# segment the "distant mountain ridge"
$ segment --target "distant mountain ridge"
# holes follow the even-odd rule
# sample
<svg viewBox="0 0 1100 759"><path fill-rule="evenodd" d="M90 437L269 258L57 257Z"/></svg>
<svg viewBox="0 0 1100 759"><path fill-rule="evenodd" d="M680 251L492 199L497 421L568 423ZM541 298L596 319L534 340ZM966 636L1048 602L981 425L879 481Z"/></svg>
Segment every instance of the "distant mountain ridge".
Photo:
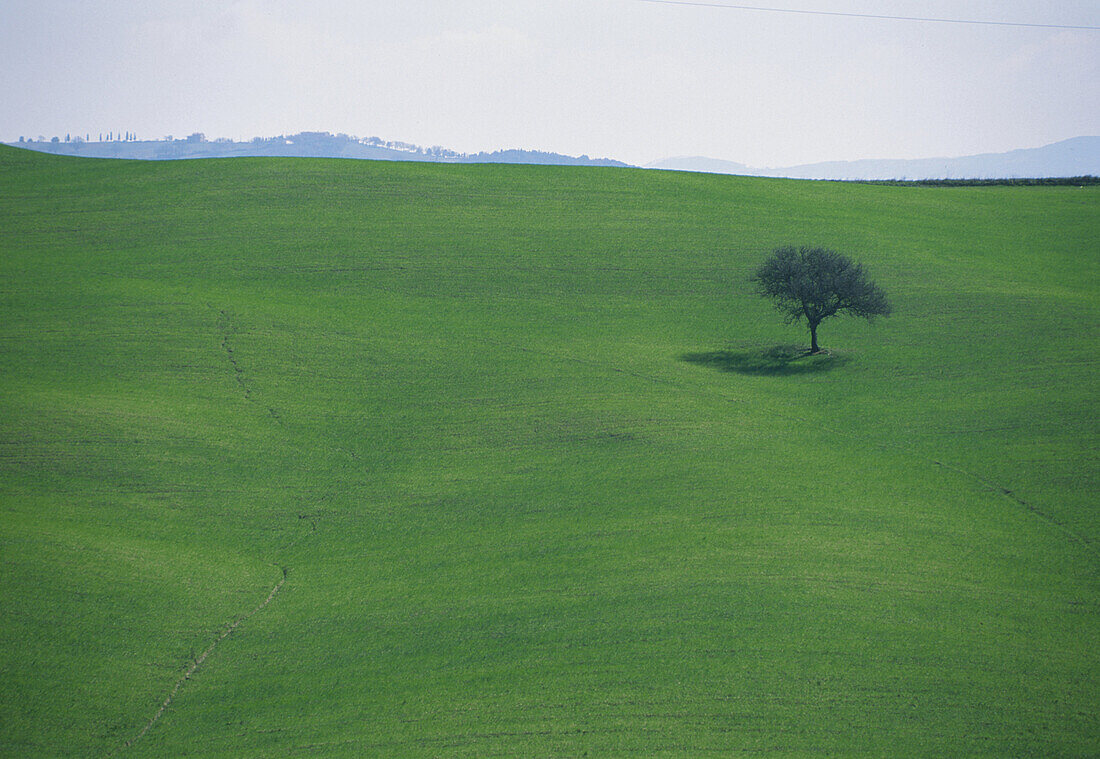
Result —
<svg viewBox="0 0 1100 759"><path fill-rule="evenodd" d="M1000 179L1100 175L1100 136L1084 136L1065 140L1041 147L952 158L838 161L799 165L780 168L754 168L744 164L702 157L686 157L668 158L649 164L646 168L757 176L841 180L871 180Z"/></svg>
<svg viewBox="0 0 1100 759"><path fill-rule="evenodd" d="M369 160L412 161L454 163L498 163L627 167L626 163L604 158L577 157L548 152L512 149L472 154L461 153L438 146L427 148L404 142L383 140L377 137L359 138L343 134L333 135L327 132L303 132L298 134L238 142L223 138L208 140L200 132L181 139L168 138L153 141L129 139L100 141L45 139L7 143L12 146L56 154L91 157L152 160L229 157L262 156L347 158Z"/></svg>

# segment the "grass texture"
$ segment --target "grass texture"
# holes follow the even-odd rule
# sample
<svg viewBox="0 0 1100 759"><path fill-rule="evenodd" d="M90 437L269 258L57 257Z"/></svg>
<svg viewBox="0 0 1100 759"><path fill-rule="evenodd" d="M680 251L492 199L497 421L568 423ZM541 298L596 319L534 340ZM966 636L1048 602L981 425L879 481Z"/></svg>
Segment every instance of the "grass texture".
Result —
<svg viewBox="0 0 1100 759"><path fill-rule="evenodd" d="M891 187L611 169L260 159L145 163L65 158L0 149L0 754L15 756L696 756L708 754L1093 755L1100 753L1100 420L1096 377L1100 339L1100 187ZM762 258L782 244L827 246L863 262L894 303L895 316L875 323L833 318L819 330L827 355L804 357L805 327L787 326L747 281Z"/></svg>

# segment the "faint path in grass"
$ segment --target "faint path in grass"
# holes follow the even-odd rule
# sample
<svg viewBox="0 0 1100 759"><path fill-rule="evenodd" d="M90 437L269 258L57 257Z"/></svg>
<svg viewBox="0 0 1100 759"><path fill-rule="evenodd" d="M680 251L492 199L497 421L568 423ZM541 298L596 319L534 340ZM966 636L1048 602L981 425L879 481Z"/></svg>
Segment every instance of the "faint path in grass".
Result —
<svg viewBox="0 0 1100 759"><path fill-rule="evenodd" d="M224 309L219 309L219 327L222 334L221 345L233 370L235 379L246 401L256 403L252 397L252 388L246 377L244 371L235 355L229 338L236 333L236 329L228 312ZM264 406L271 417L277 422L281 424L281 416L275 408L270 406Z"/></svg>
<svg viewBox="0 0 1100 759"><path fill-rule="evenodd" d="M735 351L729 350L705 353L685 354L681 360L701 365L709 365L722 371L764 376L778 376L831 370L848 362L848 357L842 357L838 360L830 355L825 363L796 365L796 362L812 358L796 350L796 346L777 346L766 350L754 349ZM1026 510L1040 520L1052 525L1073 541L1079 543L1096 557L1100 555L1093 542L1050 513L1021 498L1012 490L986 479L982 476L936 459L925 459L938 467L949 470L975 480L991 491L1009 499ZM896 450L912 458L922 458L906 447L895 443L880 443L873 443L883 450ZM840 427L821 427L837 435L856 437L853 433ZM789 415L777 414L792 421L796 418Z"/></svg>
<svg viewBox="0 0 1100 759"><path fill-rule="evenodd" d="M1056 517L1021 498L1012 490L990 481L974 473L934 459L932 463L939 467L952 471L976 481L989 490L1005 497L1027 510L1031 514L1055 527L1072 540L1078 542L1096 556L1100 557L1100 552L1092 541L1075 531L1068 525Z"/></svg>
<svg viewBox="0 0 1100 759"><path fill-rule="evenodd" d="M126 741L122 748L128 748L143 737L156 723L170 705L185 682L189 680L219 644L228 637L243 623L267 607L286 582L289 570L285 567L279 567L282 574L281 578L270 591L264 600L249 612L239 617L222 630L218 636L199 656L195 658L184 673L176 682L160 706L148 721L134 737ZM117 752L112 752L109 756L113 756Z"/></svg>
<svg viewBox="0 0 1100 759"><path fill-rule="evenodd" d="M992 492L1001 495L1023 508L1037 519L1055 528L1070 540L1079 544L1094 556L1100 558L1100 551L1092 541L1053 515L1018 496L1014 491L974 473L936 459L925 458L898 443L869 443L884 450L898 451L913 459L923 460L937 467L951 471L976 481ZM478 336L466 336L469 340L592 367L698 393L704 393L734 404L740 400L722 393L693 385L623 368L601 361L541 350ZM714 366L722 371L734 371L739 373L765 375L784 375L798 372L774 370L769 364L766 371L760 371L754 362L751 367L752 371L741 371L741 365L734 360L750 353L759 353L757 345L750 350L735 353L728 351L686 354L679 358L689 363ZM823 430L850 438L858 437L848 430L839 427L821 426ZM797 422L806 421L794 415L773 412L775 416ZM831 362L829 366L816 369L821 370L834 368ZM848 362L846 357L836 365ZM784 362L791 361L789 356L784 358Z"/></svg>
<svg viewBox="0 0 1100 759"><path fill-rule="evenodd" d="M284 586L289 574L289 567L279 564L272 564L279 568L282 576L260 603L250 611L238 617L225 627L200 655L195 658L175 683L159 707L137 734L125 742L122 746L107 755L112 756L131 746L145 736L167 710L182 687L193 676L219 644L227 638L242 624L266 608ZM219 309L219 330L222 334L220 344L227 356L237 382L246 401L255 403L243 370L235 356L229 340L236 330L226 309ZM317 531L316 519L320 514L298 514L298 521L309 520L310 531L304 535L298 535L283 550L287 550ZM280 415L273 407L265 407L276 423L283 424Z"/></svg>

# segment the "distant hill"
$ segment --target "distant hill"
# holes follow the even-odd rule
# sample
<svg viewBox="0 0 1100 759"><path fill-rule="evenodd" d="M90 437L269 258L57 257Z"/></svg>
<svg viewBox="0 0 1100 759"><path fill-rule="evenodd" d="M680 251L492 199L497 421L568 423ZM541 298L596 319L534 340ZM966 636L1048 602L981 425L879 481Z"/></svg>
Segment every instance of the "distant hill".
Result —
<svg viewBox="0 0 1100 759"><path fill-rule="evenodd" d="M752 175L755 170L745 164L735 162L696 156L687 156L662 159L649 164L644 168L688 171L742 175Z"/></svg>
<svg viewBox="0 0 1100 759"><path fill-rule="evenodd" d="M89 141L49 141L43 140L8 143L12 146L61 155L107 158L158 160L251 156L324 157L378 160L456 163L491 163L608 166L625 167L629 164L605 158L576 157L548 152L512 149L472 154L461 153L438 146L426 148L405 142L383 140L377 137L359 138L343 134L333 135L327 132L305 132L297 134L239 142L222 138L208 141L200 132L181 139L168 138L154 141L129 140Z"/></svg>
<svg viewBox="0 0 1100 759"><path fill-rule="evenodd" d="M202 161L86 160L0 147L0 757L123 756L638 756L1097 756L1100 743L1100 397L1097 393L1099 187L948 190L639 171L298 158ZM801 356L808 329L785 323L749 279L771 247L826 244L860 259L896 304L896 314L873 325L851 318L822 325L827 355Z"/></svg>
<svg viewBox="0 0 1100 759"><path fill-rule="evenodd" d="M900 160L867 160L826 162L778 168L755 168L734 162L698 157L669 158L649 164L647 168L777 177L847 180L934 179L987 179L1037 177L1068 177L1100 174L1100 137L1090 136L1070 139L1042 147L961 157Z"/></svg>
<svg viewBox="0 0 1100 759"><path fill-rule="evenodd" d="M318 157L450 163L490 163L625 167L631 164L606 158L578 157L549 152L514 149L468 154L437 146L427 147L375 137L362 138L325 132L306 132L240 142L222 138L210 140L198 133L179 139L148 140L68 141L40 139L8 144L13 146L52 154L107 158L161 160L247 156ZM1066 140L1042 147L951 158L907 159L873 159L824 162L776 168L759 168L732 161L696 156L670 157L648 164L645 168L752 176L837 180L869 180L998 179L1100 175L1100 137L1090 135Z"/></svg>

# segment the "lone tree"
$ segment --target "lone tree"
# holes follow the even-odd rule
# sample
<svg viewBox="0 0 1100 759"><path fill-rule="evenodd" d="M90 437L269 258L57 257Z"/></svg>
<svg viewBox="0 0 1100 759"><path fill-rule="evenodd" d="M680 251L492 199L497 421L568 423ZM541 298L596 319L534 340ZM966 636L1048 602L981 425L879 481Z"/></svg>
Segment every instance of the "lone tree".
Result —
<svg viewBox="0 0 1100 759"><path fill-rule="evenodd" d="M842 312L872 320L876 316L888 316L892 311L883 291L868 279L863 266L834 251L822 248L785 246L778 248L759 267L751 279L756 285L759 294L773 300L777 310L785 314L788 322L797 322L805 318L809 326L811 338L811 354L820 352L817 340L817 328L822 320Z"/></svg>

